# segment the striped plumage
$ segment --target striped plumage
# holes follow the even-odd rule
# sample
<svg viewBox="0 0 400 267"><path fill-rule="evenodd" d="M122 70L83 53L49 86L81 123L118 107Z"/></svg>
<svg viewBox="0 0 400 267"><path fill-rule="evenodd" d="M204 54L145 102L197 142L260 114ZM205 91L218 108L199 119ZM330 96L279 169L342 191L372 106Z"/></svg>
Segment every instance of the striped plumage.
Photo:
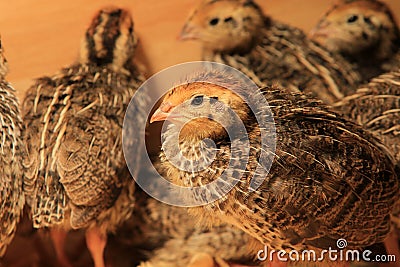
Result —
<svg viewBox="0 0 400 267"><path fill-rule="evenodd" d="M221 263L226 262L244 262L255 263L250 248L254 241L253 238L237 228L232 228L230 225L224 224L210 228L206 228L200 225L190 216L185 208L171 206L163 203L148 196L139 189L135 191L137 201L137 205L131 219L122 227L118 231L116 235L120 241L125 243L138 250L145 251L147 261L141 263L139 267L173 267L177 266L204 267L215 267L214 262Z"/></svg>
<svg viewBox="0 0 400 267"><path fill-rule="evenodd" d="M382 73L397 69L400 65L400 33L399 28L393 14L388 5L383 2L375 0L339 0L325 13L311 33L311 38L323 46L330 51L341 54L357 67L362 76L363 81L367 81L373 77L377 76Z"/></svg>
<svg viewBox="0 0 400 267"><path fill-rule="evenodd" d="M5 79L8 69L7 61L4 56L4 50L0 41L0 167L0 257L4 255L8 246L13 239L25 202L22 186L23 182L23 168L22 164L23 158L23 144L21 139L22 125L19 108L19 104L15 94L15 90Z"/></svg>
<svg viewBox="0 0 400 267"><path fill-rule="evenodd" d="M383 74L371 80L371 82L357 90L355 93L341 100L333 105L336 109L350 119L361 125L367 130L371 132L386 145L392 154L395 160L397 169L396 171L398 176L400 175L400 71L395 71ZM400 229L400 201L397 202L392 218L393 222L397 225L397 229Z"/></svg>
<svg viewBox="0 0 400 267"><path fill-rule="evenodd" d="M39 78L27 91L23 106L23 118L27 129L25 135L28 153L26 164L28 168L25 183L25 189L31 207L34 226L38 228L59 226L66 229L88 228L95 231L105 240L107 232L115 231L116 227L131 216L134 205L134 182L128 172L122 150L122 127L125 111L135 91L144 80L134 64L133 59L137 40L133 30L132 18L126 10L111 7L99 10L87 31L82 45L80 61L64 69L52 76ZM96 266L102 266L100 258L94 258ZM144 98L142 102L137 103L139 112L141 105L146 105Z"/></svg>
<svg viewBox="0 0 400 267"><path fill-rule="evenodd" d="M301 91L312 94L327 103L331 103L341 98L356 89L360 79L359 74L341 56L332 54L317 44L309 40L301 30L277 21L263 14L262 10L251 0L219 0L215 1L204 1L189 18L184 27L181 34L181 39L197 39L203 44L203 59L227 64L245 73L260 85L278 84L293 91Z"/></svg>
<svg viewBox="0 0 400 267"><path fill-rule="evenodd" d="M351 95L334 104L334 108L339 112L343 113L345 116L359 124L364 126L365 129L370 131L378 138L389 148L398 164L400 171L400 70L386 73L372 79L370 83L363 86Z"/></svg>
<svg viewBox="0 0 400 267"><path fill-rule="evenodd" d="M164 151L171 148L167 137L176 134L179 118L191 118L204 107L203 118L199 118L188 123L181 129L179 143L182 155L193 160L203 158L204 153L195 152L201 145L204 149L203 138L211 138L216 144L216 156L207 169L199 171L186 171L179 169L169 162L164 152L160 155L164 174L176 184L187 187L200 186L217 180L231 159L236 167L242 159L241 151L246 150L237 139L230 140L225 131L207 118L229 118L230 114L217 114L213 111L211 99L217 99L234 110L245 125L250 143L249 159L244 170L235 170L227 176L240 181L233 189L219 200L203 206L189 208L190 213L199 218L212 222L224 221L232 224L248 233L273 249L293 249L300 250L312 248L336 248L336 241L340 238L347 239L348 249L360 248L382 241L390 230L390 212L398 198L399 186L392 160L382 144L359 126L330 111L317 101L308 98L301 94L292 94L278 88L265 88L261 90L272 112L276 131L276 149L272 152L268 146L261 147L259 134L272 135L270 127L260 128L241 98L229 91L215 84L217 80L230 87L226 87L256 102L260 95L252 93L240 81L232 80L223 74L210 72L200 75L198 80L203 81L208 77L207 83L201 83L192 78L190 84L174 88L164 99L151 121L164 120L172 113L171 125L165 133ZM273 155L272 167L259 188L255 192L249 191L250 180L258 163L265 167L265 159L262 155ZM204 104L194 107L192 97L203 96ZM234 140L239 143L234 151L231 147ZM185 197L203 198L206 194ZM207 106L210 100L211 109Z"/></svg>

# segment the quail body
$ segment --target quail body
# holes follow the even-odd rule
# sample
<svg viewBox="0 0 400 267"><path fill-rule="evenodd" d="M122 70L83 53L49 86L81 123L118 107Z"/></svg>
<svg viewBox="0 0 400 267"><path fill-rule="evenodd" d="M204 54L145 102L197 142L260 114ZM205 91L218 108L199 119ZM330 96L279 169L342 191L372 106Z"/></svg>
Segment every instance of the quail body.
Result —
<svg viewBox="0 0 400 267"><path fill-rule="evenodd" d="M355 93L341 100L333 105L338 112L342 113L348 118L361 125L367 130L373 133L379 139L383 142L393 155L395 161L397 175L400 175L400 84L400 71L394 71L386 73L374 78L366 85L357 90ZM400 203L398 201L392 214L392 220L399 230L400 226ZM396 236L392 245L387 244L387 249L390 250L397 246L397 251L393 251L399 255ZM390 240L385 241L390 243Z"/></svg>
<svg viewBox="0 0 400 267"><path fill-rule="evenodd" d="M0 258L4 255L8 246L13 239L25 202L23 190L23 173L24 171L22 163L23 157L23 145L21 136L23 127L19 109L19 104L15 94L14 88L9 84L5 78L8 70L8 66L7 61L4 55L4 49L0 42L0 135L0 203Z"/></svg>
<svg viewBox="0 0 400 267"><path fill-rule="evenodd" d="M400 169L400 137L399 133L400 127L400 71L395 71L386 73L372 79L371 82L363 86L354 93L338 102L333 105L335 109L343 114L350 119L363 126L383 142L390 150Z"/></svg>
<svg viewBox="0 0 400 267"><path fill-rule="evenodd" d="M366 82L382 73L391 71L392 70L396 71L400 64L400 32L397 23L391 10L385 3L375 0L340 0L327 11L312 31L311 38L332 52L341 54L358 69L362 76L362 80Z"/></svg>
<svg viewBox="0 0 400 267"><path fill-rule="evenodd" d="M150 196L138 186L135 191L136 205L132 217L117 230L116 235L118 242L128 246L130 250L141 251L139 267L173 267L177 266L200 267L213 267L217 265L223 267L231 266L230 263L245 263L258 264L250 250L255 246L260 246L256 240L241 230L224 223L212 226L205 226L191 217L186 208L169 205ZM159 182L159 175L149 171L149 167L140 168L139 176L152 180L152 190L158 190L161 194L165 193L163 186ZM159 160L154 159L153 163L158 172L161 168Z"/></svg>
<svg viewBox="0 0 400 267"><path fill-rule="evenodd" d="M103 251L106 244L106 234L115 231L118 226L130 217L134 206L134 182L128 172L122 150L122 127L125 111L135 91L144 80L133 62L133 58L137 41L133 28L132 19L128 11L114 7L107 7L99 11L94 17L82 43L79 62L63 69L55 75L39 78L33 86L28 89L23 105L23 116L26 127L25 140L27 145L28 155L25 161L28 168L25 184L25 189L32 212L33 223L35 228L50 227L54 229L74 229L85 228L87 245L92 255L96 267L104 266ZM139 118L141 105L145 105L145 99L137 103Z"/></svg>
<svg viewBox="0 0 400 267"><path fill-rule="evenodd" d="M150 197L139 189L134 192L137 200L137 205L132 217L117 233L122 242L126 243L138 250L145 251L145 260L140 265L140 267L172 267L177 266L200 267L214 267L216 263L223 267L228 266L228 262L243 263L257 263L254 258L251 252L251 248L253 244L257 243L252 237L239 229L233 228L229 225L223 224L209 228L201 225L189 215L186 208L168 205Z"/></svg>
<svg viewBox="0 0 400 267"><path fill-rule="evenodd" d="M167 120L171 123L167 131L160 158L167 178L180 186L192 188L216 182L219 186L200 195L188 194L182 197L197 200L220 194L218 200L188 209L194 217L214 223L222 221L235 225L272 249L295 250L336 248L336 241L341 238L347 239L347 249L357 249L382 241L390 230L390 213L398 198L399 186L392 159L381 142L360 127L331 111L318 101L301 94L291 93L279 88L263 88L253 94L244 84L223 73L209 71L196 75L185 84L174 88L167 93L151 121ZM183 170L176 161L172 164L167 155L173 135L178 136L180 152L177 156L182 162L186 159L204 159L204 155L216 153L208 168ZM263 113L267 108L271 109L275 130L270 123L271 116L266 115L267 126L261 126L254 116ZM252 112L243 98L258 102L261 96L269 103ZM249 143L244 142L235 122L237 117L244 123ZM262 143L263 136L275 136L276 148ZM231 191L220 193L221 188L229 181L236 182ZM253 175L262 179L257 188L250 190ZM229 170L226 180L219 180L225 170ZM243 159L248 148L248 157L243 168ZM210 138L215 144L206 149ZM224 128L217 121L224 121ZM263 172L270 163L269 171ZM232 133L227 135L228 128Z"/></svg>
<svg viewBox="0 0 400 267"><path fill-rule="evenodd" d="M205 1L195 10L186 23L181 34L181 39L186 40L192 39L199 40L203 46L203 59L227 64L243 72L260 85L278 84L292 91L301 91L315 96L327 103L332 103L355 90L360 81L359 75L350 64L339 55L334 55L308 38L301 30L275 20L264 14L259 6L251 0L220 0L216 1Z"/></svg>

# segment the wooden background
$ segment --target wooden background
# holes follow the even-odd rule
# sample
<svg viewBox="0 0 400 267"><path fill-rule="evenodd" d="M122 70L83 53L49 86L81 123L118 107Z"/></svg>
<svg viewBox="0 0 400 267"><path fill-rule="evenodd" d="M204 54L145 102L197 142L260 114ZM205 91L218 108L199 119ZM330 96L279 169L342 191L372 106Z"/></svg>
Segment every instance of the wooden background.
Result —
<svg viewBox="0 0 400 267"><path fill-rule="evenodd" d="M178 41L177 37L190 11L198 4L201 0L170 0L166 1L154 0L119 0L115 1L105 0L17 0L9 1L1 0L0 5L0 32L10 68L8 79L18 91L18 96L22 97L24 92L32 83L32 79L45 75L51 75L59 69L72 63L77 57L81 39L93 15L97 10L105 5L112 4L127 8L131 11L135 22L135 30L138 34L140 39L139 56L146 59L149 75L166 67L182 62L200 59L200 45L195 41L183 42ZM333 0L256 0L264 9L265 13L275 18L301 28L308 32L333 2ZM400 17L400 0L384 0L392 7L395 14Z"/></svg>
<svg viewBox="0 0 400 267"><path fill-rule="evenodd" d="M131 11L135 22L135 30L140 38L139 51L139 57L145 60L148 70L148 76L166 67L179 63L200 59L200 45L194 41L186 42L178 42L177 37L189 13L202 0L118 0L114 1L108 0L15 0L11 1L0 0L0 32L10 68L8 79L18 91L18 96L22 98L26 89L32 84L32 79L45 75L51 75L61 68L70 65L77 57L81 39L93 15L97 10L105 5L112 4L127 8ZM284 22L297 26L308 32L335 0L256 0L264 9L265 13ZM37 260L39 252L35 251L36 244L33 238L21 236L14 241L6 258L5 266L15 266L12 262L19 262L18 266L30 266ZM400 0L384 0L392 7L396 17L400 18ZM20 255L24 255L24 261L27 265L22 264ZM90 262L90 258L86 250L86 257ZM45 262L50 262L50 258L46 258Z"/></svg>

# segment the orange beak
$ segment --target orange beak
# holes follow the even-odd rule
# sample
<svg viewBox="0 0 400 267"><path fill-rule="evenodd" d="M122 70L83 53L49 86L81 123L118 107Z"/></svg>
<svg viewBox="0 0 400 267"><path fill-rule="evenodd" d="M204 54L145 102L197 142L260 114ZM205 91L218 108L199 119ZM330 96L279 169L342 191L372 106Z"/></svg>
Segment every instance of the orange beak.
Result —
<svg viewBox="0 0 400 267"><path fill-rule="evenodd" d="M162 121L166 120L169 114L170 113L164 112L159 108L160 109L157 109L150 119L150 123L152 123L156 121Z"/></svg>
<svg viewBox="0 0 400 267"><path fill-rule="evenodd" d="M163 121L167 119L170 114L171 110L173 109L173 105L169 102L165 102L167 103L162 103L160 107L156 110L150 119L150 123L152 123L156 121Z"/></svg>
<svg viewBox="0 0 400 267"><path fill-rule="evenodd" d="M314 38L320 36L324 36L324 37L332 34L335 33L334 28L328 23L324 23L316 26L310 31L309 36L310 38Z"/></svg>
<svg viewBox="0 0 400 267"><path fill-rule="evenodd" d="M183 28L179 36L178 35L178 40L182 41L187 40L195 40L200 38L199 34L197 31L196 27L190 24L191 23L186 23Z"/></svg>

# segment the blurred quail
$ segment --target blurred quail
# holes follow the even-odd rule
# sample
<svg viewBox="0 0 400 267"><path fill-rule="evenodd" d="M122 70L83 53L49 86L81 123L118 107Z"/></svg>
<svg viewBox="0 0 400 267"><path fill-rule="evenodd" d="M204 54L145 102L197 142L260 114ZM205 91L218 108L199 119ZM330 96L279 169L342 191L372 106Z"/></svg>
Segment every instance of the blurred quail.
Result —
<svg viewBox="0 0 400 267"><path fill-rule="evenodd" d="M302 91L311 94L328 103L334 102L355 90L360 81L359 75L348 62L339 55L334 55L309 39L300 29L284 24L264 15L260 7L251 0L215 0L205 1L195 10L186 23L182 31L180 38L184 40L193 39L199 40L203 46L203 59L227 64L243 72L260 85L270 85L276 83L292 91Z"/></svg>
<svg viewBox="0 0 400 267"><path fill-rule="evenodd" d="M23 145L21 137L22 127L23 127L19 109L19 104L15 94L15 90L5 79L8 69L7 61L4 55L4 49L0 41L0 134L0 224L0 258L4 255L8 246L13 239L25 203L25 199L23 191L23 167L22 163L23 155Z"/></svg>
<svg viewBox="0 0 400 267"><path fill-rule="evenodd" d="M125 111L135 91L144 80L133 62L133 58L137 41L131 16L126 10L113 7L108 7L98 11L87 30L81 48L79 62L63 69L55 75L38 79L34 85L28 89L23 106L23 116L27 130L25 136L28 153L26 164L29 169L26 176L25 186L32 212L34 227L53 227L53 233L60 229L71 229L86 228L86 241L96 267L104 266L103 251L106 244L107 233L115 231L118 226L130 217L134 207L134 182L128 173L122 150L122 127ZM69 265L63 253L62 243L64 238L54 233L55 247L61 263ZM146 105L145 100L136 102L138 109L138 117L140 117L140 105Z"/></svg>
<svg viewBox="0 0 400 267"><path fill-rule="evenodd" d="M398 26L390 9L385 3L375 0L340 0L323 16L311 33L311 38L323 46L330 51L341 54L352 63L355 64L362 76L363 81L367 82L372 78L384 72L397 69L400 65L400 32Z"/></svg>

